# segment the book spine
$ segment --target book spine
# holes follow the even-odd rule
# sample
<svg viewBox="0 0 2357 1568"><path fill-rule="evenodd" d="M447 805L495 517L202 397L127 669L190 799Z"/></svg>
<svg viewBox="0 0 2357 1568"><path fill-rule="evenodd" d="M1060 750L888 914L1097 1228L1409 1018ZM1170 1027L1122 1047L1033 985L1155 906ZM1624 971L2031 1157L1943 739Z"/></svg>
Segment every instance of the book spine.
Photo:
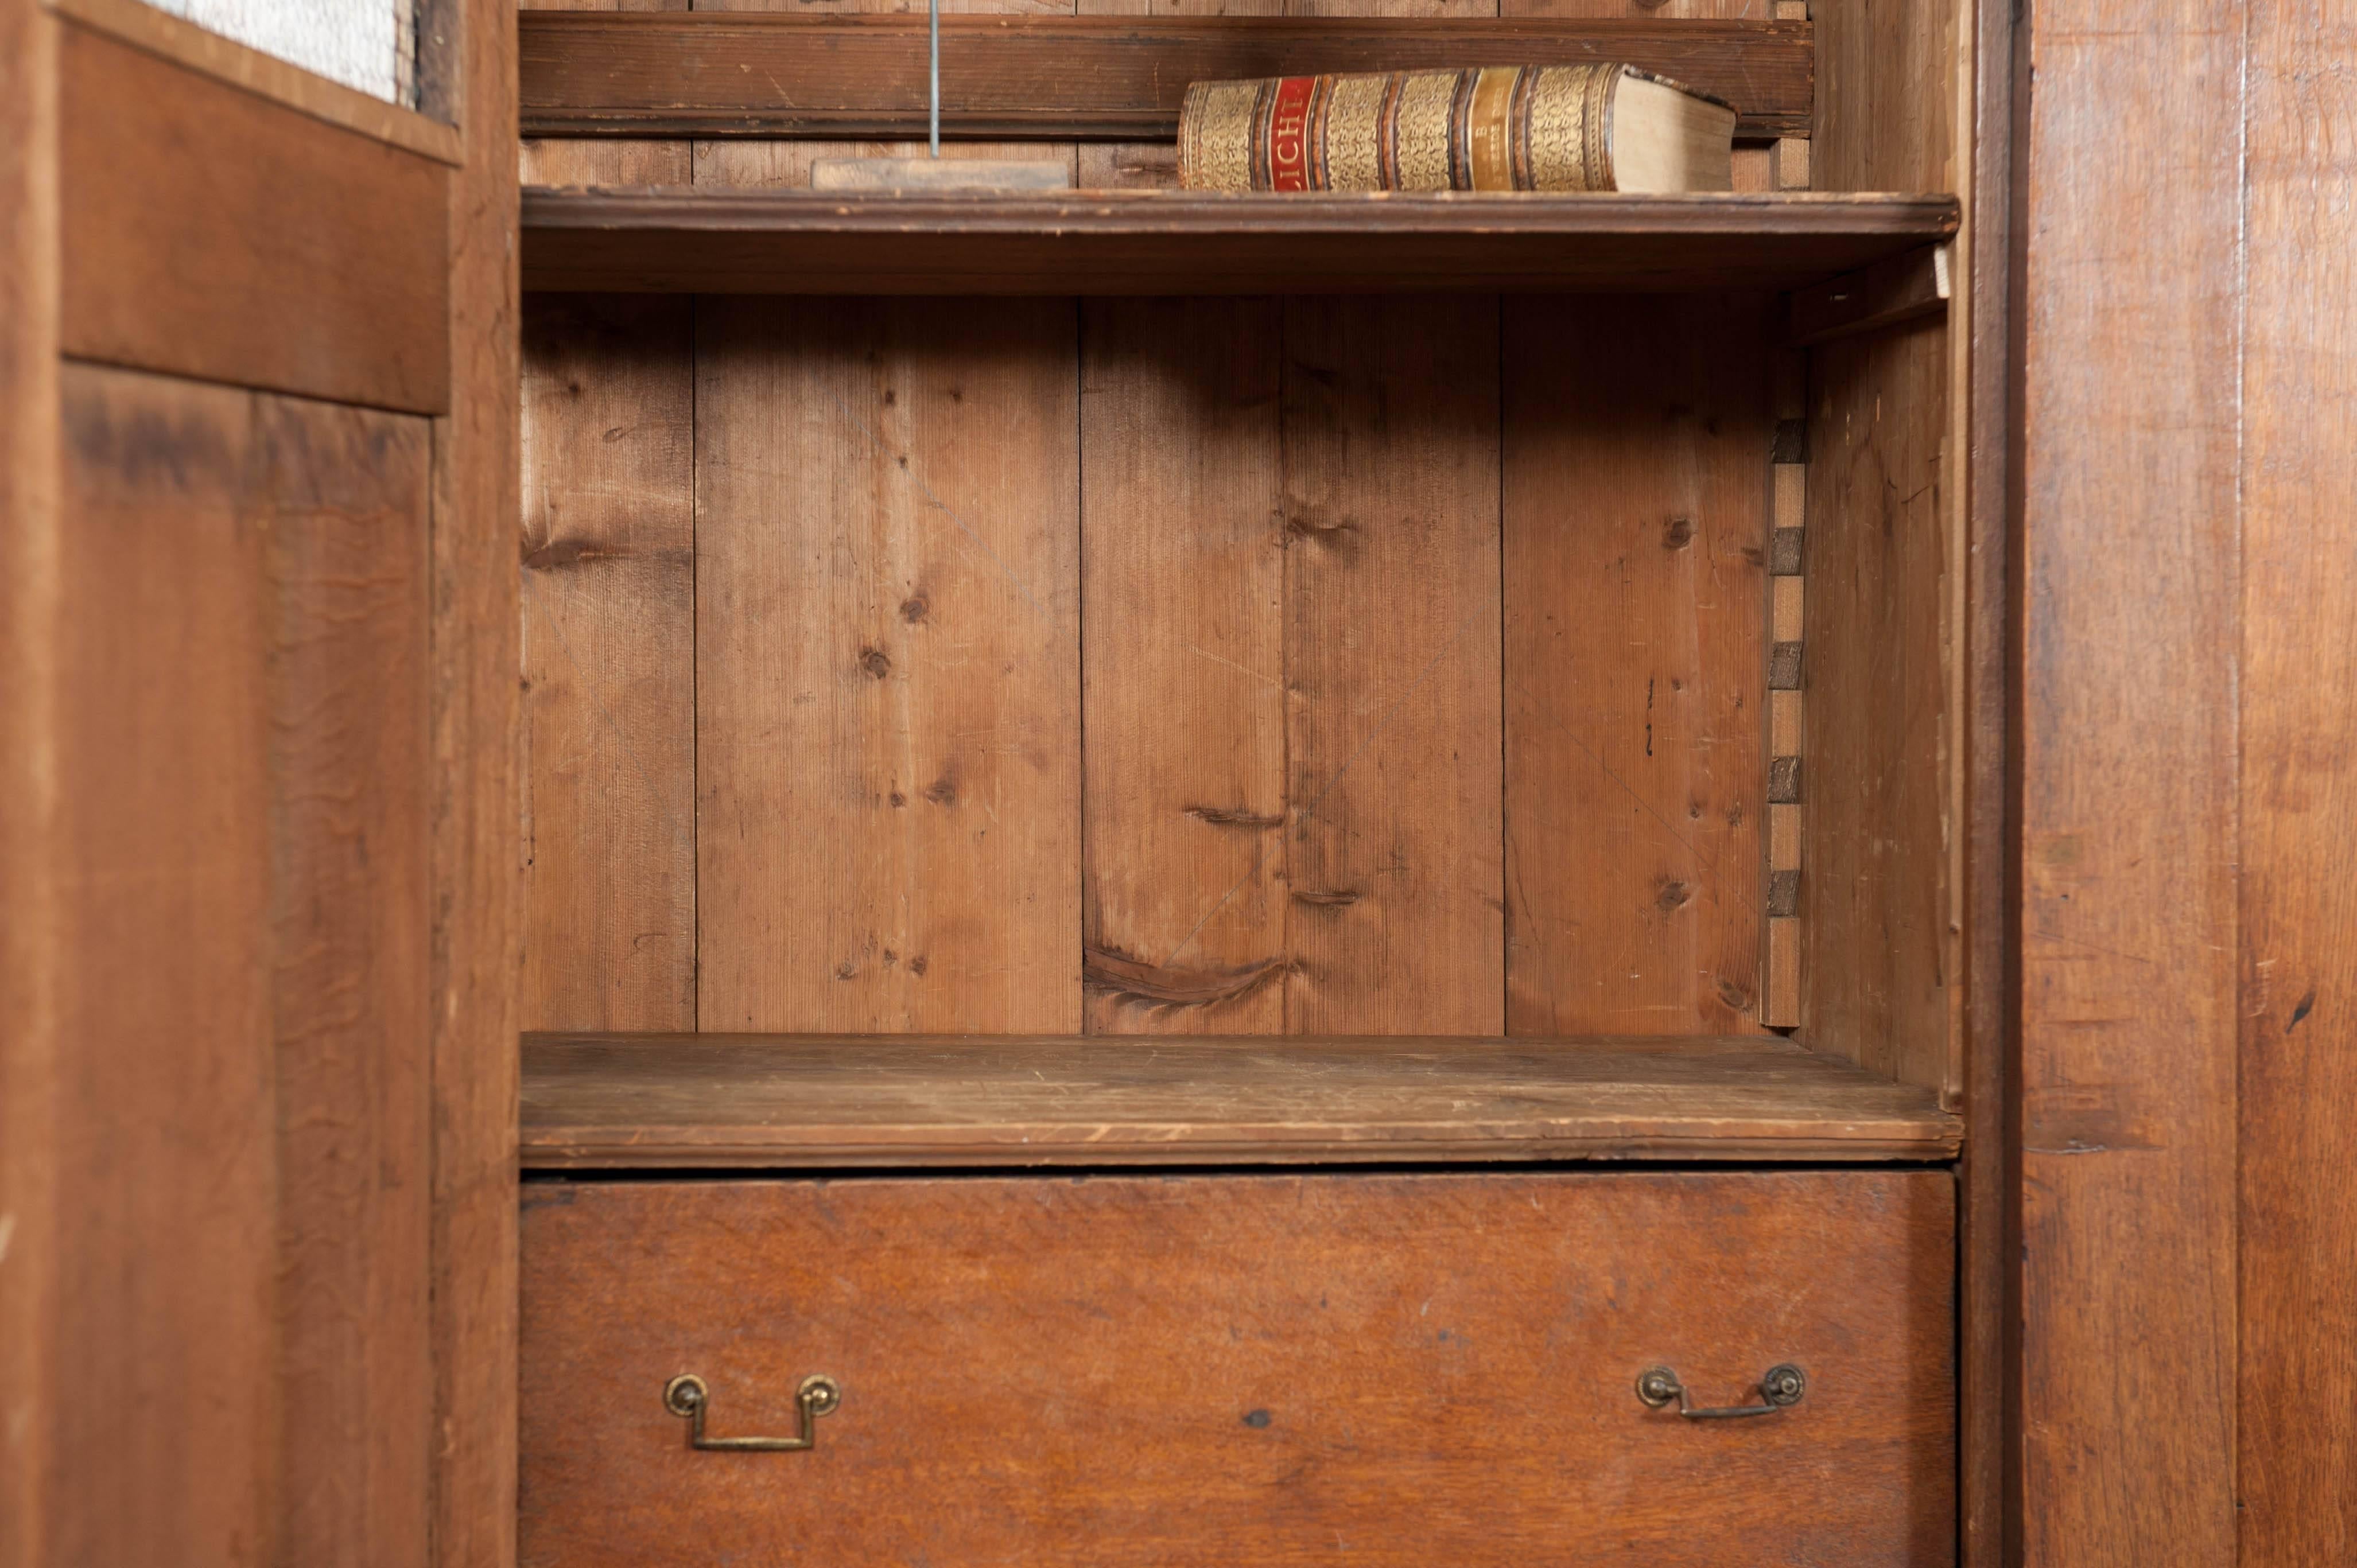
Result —
<svg viewBox="0 0 2357 1568"><path fill-rule="evenodd" d="M1186 188L1220 191L1490 190L1579 191L1613 189L1609 131L1614 91L1627 68L1609 63L1557 67L1508 67L1193 83L1183 101L1179 133L1180 184Z"/></svg>

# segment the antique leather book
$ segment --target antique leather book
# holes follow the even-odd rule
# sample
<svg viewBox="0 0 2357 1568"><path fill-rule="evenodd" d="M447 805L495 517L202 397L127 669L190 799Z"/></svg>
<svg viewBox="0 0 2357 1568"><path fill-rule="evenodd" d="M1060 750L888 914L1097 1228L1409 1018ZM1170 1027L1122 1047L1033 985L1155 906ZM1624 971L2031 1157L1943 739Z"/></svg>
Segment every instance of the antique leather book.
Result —
<svg viewBox="0 0 2357 1568"><path fill-rule="evenodd" d="M1218 191L1403 190L1649 191L1730 189L1733 108L1661 77L1619 63L1557 67L1497 67L1193 83L1183 101L1179 134L1180 184L1186 188Z"/></svg>

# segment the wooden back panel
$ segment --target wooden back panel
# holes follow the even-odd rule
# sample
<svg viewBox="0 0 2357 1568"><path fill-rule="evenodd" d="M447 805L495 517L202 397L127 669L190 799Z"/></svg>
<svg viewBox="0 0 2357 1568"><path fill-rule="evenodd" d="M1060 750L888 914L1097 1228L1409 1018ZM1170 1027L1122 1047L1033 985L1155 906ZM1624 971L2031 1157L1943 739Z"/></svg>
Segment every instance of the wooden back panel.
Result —
<svg viewBox="0 0 2357 1568"><path fill-rule="evenodd" d="M1748 1027L1758 997L1770 322L1760 302L1569 299L996 302L722 300L678 305L566 296L532 313L526 529L534 1027L1491 1034L1726 1033ZM1643 381L1574 390L1598 363L1641 364Z"/></svg>

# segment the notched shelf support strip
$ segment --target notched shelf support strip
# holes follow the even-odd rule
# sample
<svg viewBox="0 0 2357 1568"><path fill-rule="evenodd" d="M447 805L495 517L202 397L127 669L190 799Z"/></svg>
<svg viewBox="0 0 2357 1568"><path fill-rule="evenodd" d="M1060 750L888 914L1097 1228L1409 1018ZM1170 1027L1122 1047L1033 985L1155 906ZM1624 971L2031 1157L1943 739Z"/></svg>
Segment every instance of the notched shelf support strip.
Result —
<svg viewBox="0 0 2357 1568"><path fill-rule="evenodd" d="M1802 952L1800 912L1803 827L1803 706L1805 530L1808 471L1804 355L1791 350L1779 357L1775 433L1770 455L1771 526L1769 568L1771 596L1768 690L1770 737L1767 791L1769 823L1766 877L1765 975L1760 1019L1770 1027L1787 1028L1800 1025Z"/></svg>

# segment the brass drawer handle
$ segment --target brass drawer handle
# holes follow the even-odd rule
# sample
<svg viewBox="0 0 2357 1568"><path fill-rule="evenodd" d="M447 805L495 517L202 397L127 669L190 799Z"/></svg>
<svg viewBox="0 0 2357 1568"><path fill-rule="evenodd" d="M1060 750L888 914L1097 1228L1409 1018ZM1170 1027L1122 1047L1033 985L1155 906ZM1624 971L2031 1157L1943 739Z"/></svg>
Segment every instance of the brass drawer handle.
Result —
<svg viewBox="0 0 2357 1568"><path fill-rule="evenodd" d="M1637 1382L1637 1395L1647 1407L1660 1409L1675 1402L1679 1416L1695 1420L1744 1418L1771 1414L1802 1402L1806 1391L1806 1377L1798 1366L1781 1363L1770 1369L1759 1382L1761 1404L1699 1409L1692 1404L1689 1392L1671 1369L1657 1366L1641 1373Z"/></svg>
<svg viewBox="0 0 2357 1568"><path fill-rule="evenodd" d="M814 1419L833 1412L841 1402L839 1385L823 1374L804 1378L795 1393L800 1418L800 1435L791 1438L756 1436L715 1438L705 1434L705 1418L711 1398L704 1380L691 1373L673 1378L663 1390L663 1403L669 1412L691 1421L691 1447L699 1451L777 1452L809 1450L814 1447Z"/></svg>

